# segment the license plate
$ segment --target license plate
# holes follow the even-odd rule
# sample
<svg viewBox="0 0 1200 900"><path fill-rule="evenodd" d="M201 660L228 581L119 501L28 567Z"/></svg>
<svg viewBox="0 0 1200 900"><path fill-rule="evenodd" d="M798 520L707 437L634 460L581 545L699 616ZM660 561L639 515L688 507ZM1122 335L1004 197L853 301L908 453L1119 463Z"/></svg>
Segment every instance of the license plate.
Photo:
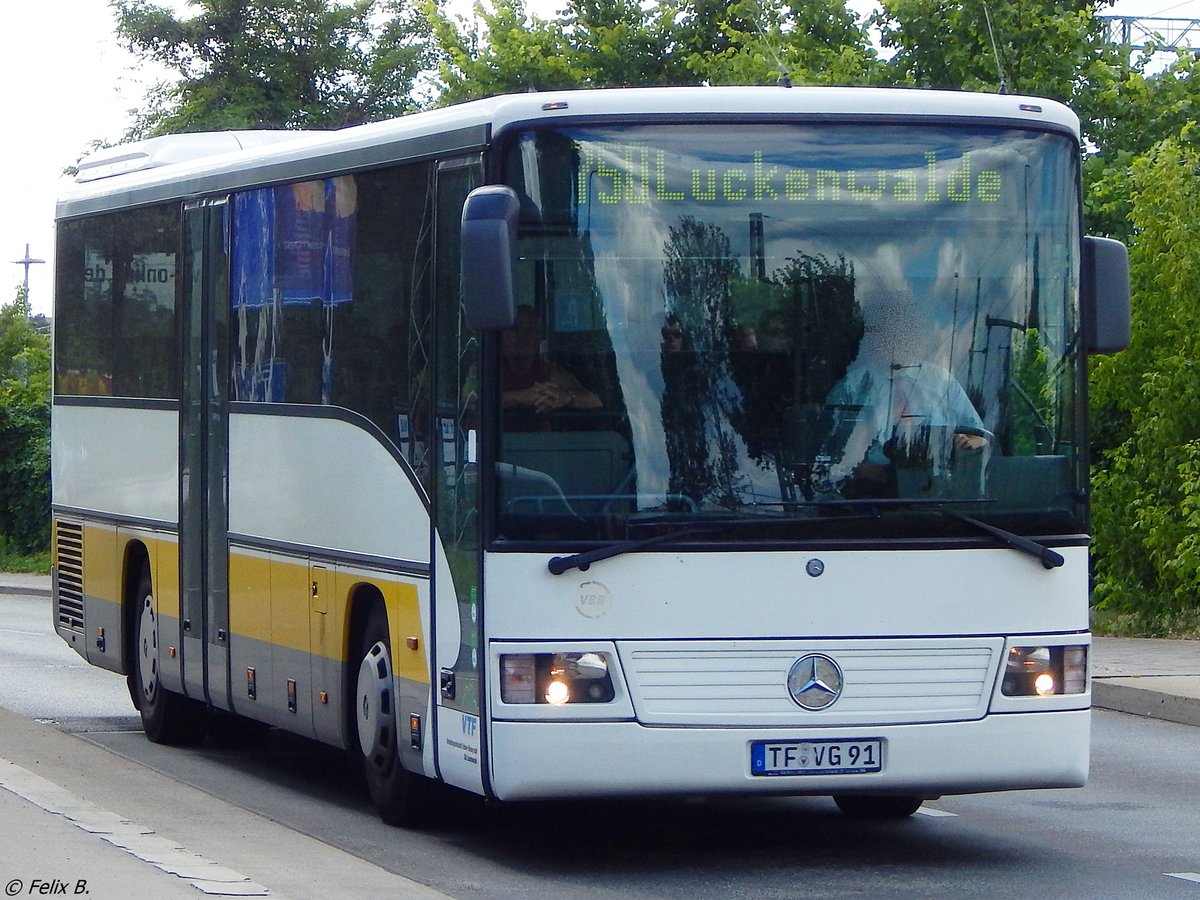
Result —
<svg viewBox="0 0 1200 900"><path fill-rule="evenodd" d="M857 740L820 740L757 742L751 743L751 773L757 776L800 775L857 774L882 771L882 741L878 739Z"/></svg>

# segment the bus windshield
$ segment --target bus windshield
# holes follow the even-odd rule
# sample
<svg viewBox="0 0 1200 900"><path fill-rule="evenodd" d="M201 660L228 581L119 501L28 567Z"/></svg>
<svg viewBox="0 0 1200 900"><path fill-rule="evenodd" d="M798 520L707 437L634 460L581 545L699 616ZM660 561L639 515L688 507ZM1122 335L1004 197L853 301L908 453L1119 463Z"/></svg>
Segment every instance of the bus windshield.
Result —
<svg viewBox="0 0 1200 900"><path fill-rule="evenodd" d="M825 123L597 125L530 130L511 136L503 153L504 181L518 193L522 208L516 279L518 321L501 337L495 358L501 398L495 534L504 541L606 541L682 532L694 541L899 540L977 535L964 516L1024 535L1078 534L1083 528L1078 326L1079 215L1077 148L1068 135L991 125Z"/></svg>

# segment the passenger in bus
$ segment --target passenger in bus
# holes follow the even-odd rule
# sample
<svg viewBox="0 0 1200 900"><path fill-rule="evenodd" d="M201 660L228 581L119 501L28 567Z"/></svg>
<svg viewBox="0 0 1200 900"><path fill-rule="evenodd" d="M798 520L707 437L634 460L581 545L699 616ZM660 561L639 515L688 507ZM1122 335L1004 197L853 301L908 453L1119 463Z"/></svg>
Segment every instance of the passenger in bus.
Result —
<svg viewBox="0 0 1200 900"><path fill-rule="evenodd" d="M951 372L929 354L922 358L922 319L913 301L878 295L864 309L864 332L857 357L826 398L825 409L830 421L830 437L822 454L828 459L828 482L832 489L857 495L880 496L895 495L896 468L923 468L933 477L947 471L954 451L979 451L987 447L992 437L962 386Z"/></svg>
<svg viewBox="0 0 1200 900"><path fill-rule="evenodd" d="M667 316L661 330L662 341L661 345L663 352L679 352L685 349L685 337L681 322L677 316L673 314Z"/></svg>
<svg viewBox="0 0 1200 900"><path fill-rule="evenodd" d="M578 378L550 358L538 314L532 306L523 305L518 308L515 327L501 334L502 359L501 366L502 405L505 411L505 427L509 430L548 430L549 424L546 415L557 411L598 409L603 405L598 396L583 385Z"/></svg>

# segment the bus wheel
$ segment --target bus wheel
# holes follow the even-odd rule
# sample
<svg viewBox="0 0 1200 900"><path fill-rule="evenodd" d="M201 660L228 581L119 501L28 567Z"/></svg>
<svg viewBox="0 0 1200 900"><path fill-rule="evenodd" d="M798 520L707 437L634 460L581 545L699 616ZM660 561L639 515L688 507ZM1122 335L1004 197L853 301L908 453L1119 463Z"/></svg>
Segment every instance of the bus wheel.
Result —
<svg viewBox="0 0 1200 900"><path fill-rule="evenodd" d="M924 799L920 797L899 795L836 795L833 799L842 813L852 818L881 820L906 818L914 814L921 806Z"/></svg>
<svg viewBox="0 0 1200 900"><path fill-rule="evenodd" d="M376 602L370 613L358 645L360 663L353 706L358 740L365 776L372 799L383 821L393 826L418 826L428 819L432 781L403 769L398 755L395 686L386 613L382 604Z"/></svg>
<svg viewBox="0 0 1200 900"><path fill-rule="evenodd" d="M140 712L145 733L152 742L164 744L194 743L203 737L205 724L202 710L195 702L163 688L159 675L159 632L149 568L145 567L140 576L136 595L137 603L135 627L136 641L134 660L134 672L129 677L130 691Z"/></svg>

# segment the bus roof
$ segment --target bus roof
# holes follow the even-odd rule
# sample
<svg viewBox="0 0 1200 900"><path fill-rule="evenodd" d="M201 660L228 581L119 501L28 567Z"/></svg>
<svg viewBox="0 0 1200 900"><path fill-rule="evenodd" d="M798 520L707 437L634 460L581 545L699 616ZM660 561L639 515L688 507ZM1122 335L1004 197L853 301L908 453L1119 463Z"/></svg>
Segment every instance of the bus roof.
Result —
<svg viewBox="0 0 1200 900"><path fill-rule="evenodd" d="M677 120L797 117L1009 122L1035 128L1064 131L1079 139L1079 119L1070 109L1055 101L1014 95L880 88L796 87L746 87L644 88L547 92L499 96L336 131L227 132L165 136L101 151L81 162L76 185L59 197L59 219L106 210L231 191L370 168L439 155L483 150L495 134L514 126L568 119Z"/></svg>

